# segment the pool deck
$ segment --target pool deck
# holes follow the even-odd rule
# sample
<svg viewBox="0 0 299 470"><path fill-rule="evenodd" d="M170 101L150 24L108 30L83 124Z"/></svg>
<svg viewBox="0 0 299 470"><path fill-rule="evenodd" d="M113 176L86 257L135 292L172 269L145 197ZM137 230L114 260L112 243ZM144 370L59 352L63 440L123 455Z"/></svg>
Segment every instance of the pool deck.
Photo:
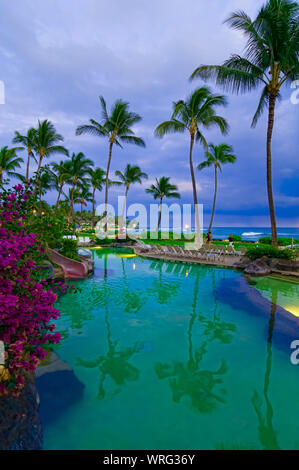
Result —
<svg viewBox="0 0 299 470"><path fill-rule="evenodd" d="M242 256L232 255L228 255L224 256L221 260L206 260L194 259L187 256L183 257L175 256L175 254L171 255L167 255L163 253L157 253L143 252L140 248L134 247L134 251L136 255L144 258L162 260L162 261L177 262L189 264L195 264L211 266L215 266L227 268L243 270L244 268L242 265ZM267 277L279 278L286 281L298 283L299 281L299 272L291 271L284 271L272 268L271 274L268 274Z"/></svg>
<svg viewBox="0 0 299 470"><path fill-rule="evenodd" d="M135 247L134 250L135 254L141 257L152 259L156 259L165 261L186 263L187 264L194 264L209 265L214 266L231 268L240 269L237 265L241 260L242 256L230 255L226 256L220 260L206 260L194 259L187 256L186 257L171 255L167 255L163 253L156 253L144 252L138 248Z"/></svg>

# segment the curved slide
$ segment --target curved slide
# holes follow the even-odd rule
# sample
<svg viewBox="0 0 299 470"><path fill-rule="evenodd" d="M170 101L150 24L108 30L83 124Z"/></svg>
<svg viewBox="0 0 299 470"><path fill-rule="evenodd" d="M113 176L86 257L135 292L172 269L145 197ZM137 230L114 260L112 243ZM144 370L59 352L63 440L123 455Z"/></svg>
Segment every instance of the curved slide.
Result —
<svg viewBox="0 0 299 470"><path fill-rule="evenodd" d="M49 256L52 261L63 269L66 279L75 278L80 279L88 276L88 264L85 262L81 262L73 260L62 255L56 251L52 249L48 249Z"/></svg>

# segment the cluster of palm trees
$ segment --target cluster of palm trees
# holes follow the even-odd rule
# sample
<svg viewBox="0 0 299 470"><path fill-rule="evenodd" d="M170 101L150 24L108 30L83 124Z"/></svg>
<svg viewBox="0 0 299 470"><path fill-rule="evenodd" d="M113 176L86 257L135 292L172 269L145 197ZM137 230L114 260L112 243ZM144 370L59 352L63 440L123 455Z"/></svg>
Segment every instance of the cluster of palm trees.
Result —
<svg viewBox="0 0 299 470"><path fill-rule="evenodd" d="M109 114L104 97L100 95L101 118L100 122L90 118L89 123L77 126L76 135L86 134L106 138L108 145L106 170L95 168L93 162L81 152L70 157L68 150L62 145L63 137L57 133L52 123L47 120L39 122L37 128L30 128L25 136L16 131L13 143L21 146L12 148L4 147L0 150L0 184L4 173L29 182L31 158L36 161L37 167L35 174L35 191L39 192L40 197L49 189L55 187L58 192L56 209L60 203L62 194L69 204L70 212L74 213L74 204L79 203L83 206L92 201L93 221L95 214L95 193L105 188L105 209L107 214L108 192L110 185L125 185L125 201L122 213L124 215L126 200L130 186L134 183L140 183L148 176L137 166L127 165L124 172L115 171L119 181L110 181L110 169L113 150L115 146L121 147L125 144L130 143L145 148L145 141L134 134L133 126L140 122L141 116L129 110L129 102L117 99ZM255 126L264 109L268 106L267 152L267 186L273 245L277 247L277 234L272 185L272 167L271 144L273 130L275 105L283 84L299 77L298 3L290 0L268 0L253 21L243 10L233 13L226 21L230 27L241 31L245 36L247 41L244 56L234 54L221 65L202 65L196 68L189 79L216 79L217 85L236 93L250 91L262 84L263 88L258 107L251 125ZM215 210L218 181L218 172L222 170L222 164L235 163L236 157L232 148L227 142L216 145L207 142L204 131L214 126L224 135L228 133L229 127L225 118L216 113L217 108L227 106L226 96L213 94L209 88L201 87L193 91L187 99L174 102L170 119L159 124L155 130L155 135L160 138L169 133L187 133L190 139L188 155L195 213L197 236L200 232L197 189L193 158L194 146L198 143L203 145L205 160L197 166L200 171L208 167L214 167L215 185L212 211L209 230L212 229ZM160 201L158 229L161 221L163 199L167 197L176 198L180 197L177 186L172 184L169 177L162 176L145 191ZM27 152L26 177L16 173L23 160L17 153L24 148ZM64 154L67 158L61 162L43 166L45 159L54 154ZM69 188L68 193L63 192L67 184Z"/></svg>
<svg viewBox="0 0 299 470"><path fill-rule="evenodd" d="M127 164L123 172L118 170L114 173L120 181L113 181L107 178L109 171L113 144L120 145L120 142L132 142L138 145L144 145L143 140L134 136L129 126L141 119L137 114L128 112L128 104L119 100L114 105L112 115L118 125L117 129L113 129L112 122L104 124L108 128L107 135L109 139L109 157L108 166L106 171L100 168L94 168L94 162L86 157L82 152L74 153L70 156L68 150L60 144L63 140L62 136L56 132L54 125L49 121L38 122L37 128L30 128L24 136L16 130L13 143L18 143L23 146L9 148L4 146L0 151L0 183L2 182L4 173L9 177L17 178L24 182L31 182L30 167L31 159L37 163L37 169L34 173L34 178L33 182L35 190L39 197L41 208L41 198L51 189L57 189L57 199L55 205L56 210L60 204L65 203L70 207L69 215L74 216L74 204L81 204L81 214L83 208L88 202L92 202L92 225L94 224L95 214L95 195L97 190L101 192L105 186L105 200L106 206L108 201L108 187L124 185L125 189L125 201L130 187L133 183L142 183L142 180L148 178L147 174L142 171L139 166ZM27 153L26 174L25 176L16 171L24 161L17 153L25 148ZM45 159L54 154L64 154L67 158L61 161L43 165ZM76 132L79 133L88 126L80 126ZM100 97L101 103L106 108L104 99ZM92 125L96 126L96 122L92 120ZM126 208L124 204L122 217ZM64 192L67 185L68 191ZM65 200L60 200L63 195Z"/></svg>
<svg viewBox="0 0 299 470"><path fill-rule="evenodd" d="M41 208L41 199L49 190L57 189L56 210L59 205L67 204L69 208L69 216L74 218L74 204L81 204L81 215L84 207L87 203L92 202L92 228L95 220L95 197L96 191L101 191L105 188L105 206L107 211L108 193L108 187L123 185L125 189L124 202L121 216L123 221L128 193L132 184L140 183L149 177L138 165L127 164L124 171L115 171L116 182L108 178L111 160L113 143L120 146L120 142L128 142L144 146L144 142L141 138L134 136L130 125L142 119L136 114L128 111L128 104L119 100L114 104L111 114L114 118L109 118L104 98L100 97L104 123L98 123L93 119L89 125L79 126L77 130L79 134L85 132L107 137L109 141L108 165L106 171L101 168L94 168L94 163L81 152L70 156L68 150L60 144L64 138L56 130L52 123L47 120L38 123L37 128L30 128L25 135L16 132L13 141L23 146L10 148L4 147L0 152L0 182L4 171L8 176L17 177L23 181L30 181L30 162L32 158L38 165L34 175L35 190L38 194ZM192 151L195 140L199 140L207 147L206 140L200 130L200 125L207 127L214 124L218 125L224 133L227 129L227 124L223 117L215 115L214 106L225 103L225 97L214 95L206 88L196 89L187 101L180 101L174 104L175 109L171 119L159 125L156 130L156 135L161 136L168 132L180 132L187 129L190 134L190 165L194 194L194 204L197 205L197 199L194 173L192 159ZM214 151L214 156L210 151L206 152L206 161L199 165L199 170L214 163L215 167L215 194L210 229L212 224L215 208L217 184L217 168L221 169L220 163L234 162L236 157L232 153L232 148L224 143L218 146L211 144L210 149ZM145 191L160 201L157 231L160 227L162 214L162 203L165 198L180 198L177 186L171 183L169 177L162 176ZM21 166L23 159L17 155L17 151L26 149L27 154L26 176L18 174L15 170ZM54 154L64 154L67 158L57 163L43 164L46 158Z"/></svg>
<svg viewBox="0 0 299 470"><path fill-rule="evenodd" d="M243 56L233 53L222 65L201 65L194 70L190 79L200 78L205 80L214 79L217 85L237 94L252 91L262 86L262 91L256 112L252 121L252 127L255 127L263 112L268 108L268 120L266 146L267 190L272 233L272 244L277 247L277 235L276 220L272 184L272 157L271 146L274 122L275 106L277 101L281 96L281 90L282 86L297 79L299 75L299 24L298 20L299 12L298 2L291 0L268 0L258 13L254 21L243 11L234 12L226 19L226 23L233 29L241 32L246 37L246 44Z"/></svg>

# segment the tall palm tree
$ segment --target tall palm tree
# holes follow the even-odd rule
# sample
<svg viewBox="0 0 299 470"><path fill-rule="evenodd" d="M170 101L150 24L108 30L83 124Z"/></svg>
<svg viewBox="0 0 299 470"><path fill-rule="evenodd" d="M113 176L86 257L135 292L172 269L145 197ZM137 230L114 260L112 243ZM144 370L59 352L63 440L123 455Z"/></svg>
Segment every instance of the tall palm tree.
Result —
<svg viewBox="0 0 299 470"><path fill-rule="evenodd" d="M161 123L155 130L155 135L161 137L169 133L180 133L189 132L190 137L189 158L189 162L192 185L196 224L196 239L199 243L200 232L200 228L196 182L193 164L193 148L196 141L201 142L207 149L207 143L205 138L200 129L201 127L206 128L216 125L224 135L228 130L228 125L226 121L223 117L216 115L215 110L215 106L223 106L227 105L225 96L212 94L208 88L202 87L193 91L186 101L182 100L173 103L173 112L170 120Z"/></svg>
<svg viewBox="0 0 299 470"><path fill-rule="evenodd" d="M252 20L243 10L233 13L226 19L226 23L232 28L242 32L247 40L243 57L235 53L221 65L203 65L195 69L191 76L191 79L198 77L204 79L215 78L217 84L234 93L252 91L262 85L262 91L256 112L252 121L253 128L265 109L268 108L268 119L266 144L267 162L267 187L273 246L277 247L277 232L272 183L272 159L271 146L276 102L279 97L282 85L299 77L299 62L298 58L299 46L298 37L299 33L298 18L299 7L297 2L286 0L268 0L266 4L261 8L256 18Z"/></svg>
<svg viewBox="0 0 299 470"><path fill-rule="evenodd" d="M83 153L79 152L78 154L73 153L70 162L70 178L72 182L72 188L71 190L74 195L78 184L85 185L88 179L92 165L93 167L93 162L89 159L87 159ZM73 213L74 198L70 197L70 202L71 212Z"/></svg>
<svg viewBox="0 0 299 470"><path fill-rule="evenodd" d="M30 158L31 157L35 158L34 155L33 149L34 149L36 145L36 136L37 132L35 128L30 128L27 132L26 136L21 134L17 131L15 131L15 136L13 139L13 143L18 143L22 145L26 148L27 152L26 177L26 181L28 182L29 180Z"/></svg>
<svg viewBox="0 0 299 470"><path fill-rule="evenodd" d="M55 208L57 209L63 188L65 184L71 181L71 164L72 166L71 160L66 160L64 161L60 161L60 163L55 163L57 162L52 163L53 172L55 176L56 184L56 188L58 192L57 200L56 201Z"/></svg>
<svg viewBox="0 0 299 470"><path fill-rule="evenodd" d="M162 214L162 203L164 198L180 198L180 195L178 191L178 186L174 185L169 182L170 177L161 177L160 179L156 178L156 184L152 184L151 187L146 189L146 192L153 195L154 199L159 199L160 201L159 210L159 214L157 228L157 232L160 226Z"/></svg>
<svg viewBox="0 0 299 470"><path fill-rule="evenodd" d="M125 198L122 210L122 211L121 217L123 221L126 204L127 196L131 184L137 183L142 184L142 179L147 179L148 177L147 173L142 172L139 166L127 164L123 173L119 170L115 171L115 175L120 178L121 182L125 187Z"/></svg>
<svg viewBox="0 0 299 470"><path fill-rule="evenodd" d="M211 232L214 217L218 184L218 170L222 172L222 164L231 163L235 163L236 157L233 153L233 148L229 145L225 143L218 144L220 145L209 144L209 150L205 154L206 160L199 164L198 167L199 170L203 170L205 168L213 166L214 167L215 181L214 179L215 185L213 204L211 217L208 231Z"/></svg>
<svg viewBox="0 0 299 470"><path fill-rule="evenodd" d="M22 158L17 156L17 151L22 149L22 147L14 147L9 149L6 145L0 149L0 185L2 182L4 172L9 176L16 177L21 180L21 175L16 172L15 173L15 169L20 167L23 162Z"/></svg>
<svg viewBox="0 0 299 470"><path fill-rule="evenodd" d="M109 179L109 173L111 161L112 151L114 144L122 148L121 143L131 143L145 148L145 143L143 139L135 136L133 131L132 126L141 120L141 116L133 112L129 112L129 103L121 100L117 100L112 107L110 115L108 113L106 103L102 95L100 97L100 101L102 114L102 118L101 122L98 122L93 119L90 119L90 124L79 126L76 131L76 135L89 134L101 137L106 137L109 142L109 146L108 159L106 173L105 196L105 212L107 213Z"/></svg>
<svg viewBox="0 0 299 470"><path fill-rule="evenodd" d="M35 152L39 154L38 169L37 167L36 176L37 182L38 182L41 165L43 161L44 157L48 157L53 154L58 153L68 156L68 152L66 148L58 144L59 142L63 141L63 137L57 133L55 128L53 124L47 120L41 121L38 122L38 127L36 131L35 145L34 148Z"/></svg>
<svg viewBox="0 0 299 470"><path fill-rule="evenodd" d="M106 178L106 173L103 169L99 168L95 168L90 171L90 179L92 187L92 228L94 228L95 214L95 194L96 190L100 191L101 192L105 184Z"/></svg>

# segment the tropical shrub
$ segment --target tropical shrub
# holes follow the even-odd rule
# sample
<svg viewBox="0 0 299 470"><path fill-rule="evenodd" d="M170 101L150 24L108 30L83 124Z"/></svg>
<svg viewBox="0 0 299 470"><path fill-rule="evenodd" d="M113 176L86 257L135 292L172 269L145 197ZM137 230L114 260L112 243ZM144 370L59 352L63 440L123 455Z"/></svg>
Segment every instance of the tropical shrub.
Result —
<svg viewBox="0 0 299 470"><path fill-rule="evenodd" d="M80 261L80 259L78 255L78 244L77 240L71 239L62 239L62 248L60 251L63 255L69 258Z"/></svg>
<svg viewBox="0 0 299 470"><path fill-rule="evenodd" d="M298 239L286 238L278 238L278 245L283 246L288 246L292 244L292 239L294 244L299 244L299 240ZM272 237L263 237L259 239L259 243L269 245L273 244L272 243Z"/></svg>
<svg viewBox="0 0 299 470"><path fill-rule="evenodd" d="M247 249L246 254L247 257L252 260L255 260L264 256L266 256L270 258L274 258L290 260L295 260L296 258L296 254L295 250L289 249L284 249L282 250L274 248L275 247L264 245L266 246L255 247L251 247Z"/></svg>
<svg viewBox="0 0 299 470"><path fill-rule="evenodd" d="M158 230L160 231L152 231L142 232L140 236L140 237L143 241L148 240L164 240L162 239L168 240L166 239L173 240L182 240L187 242L191 242L194 241L195 235L181 233L170 231L169 232ZM203 234L203 238L205 238L207 234Z"/></svg>
<svg viewBox="0 0 299 470"><path fill-rule="evenodd" d="M239 235L234 235L233 233L232 237L234 242L242 241L242 237Z"/></svg>
<svg viewBox="0 0 299 470"><path fill-rule="evenodd" d="M40 213L33 211L31 212L26 219L25 223L28 229L38 234L39 240L45 249L48 245L50 248L55 248L62 239L66 226L66 222L65 218L55 214L53 210L48 211L50 212L38 214Z"/></svg>
<svg viewBox="0 0 299 470"><path fill-rule="evenodd" d="M46 290L50 290L49 289L59 296L60 295L68 293L74 293L81 292L81 288L74 286L76 285L71 285L71 286L58 280L52 279L54 280L42 280L41 283Z"/></svg>
<svg viewBox="0 0 299 470"><path fill-rule="evenodd" d="M10 393L18 396L24 385L26 371L34 371L38 364L47 354L45 347L50 344L59 342L61 337L59 333L54 333L55 325L50 321L59 317L59 311L52 306L58 296L49 288L34 279L34 273L36 269L35 258L37 252L41 257L44 252L36 233L28 232L25 222L26 216L32 209L34 198L29 186L16 185L12 190L2 190L0 197L0 341L4 342L5 352L5 364L0 366L0 394Z"/></svg>

